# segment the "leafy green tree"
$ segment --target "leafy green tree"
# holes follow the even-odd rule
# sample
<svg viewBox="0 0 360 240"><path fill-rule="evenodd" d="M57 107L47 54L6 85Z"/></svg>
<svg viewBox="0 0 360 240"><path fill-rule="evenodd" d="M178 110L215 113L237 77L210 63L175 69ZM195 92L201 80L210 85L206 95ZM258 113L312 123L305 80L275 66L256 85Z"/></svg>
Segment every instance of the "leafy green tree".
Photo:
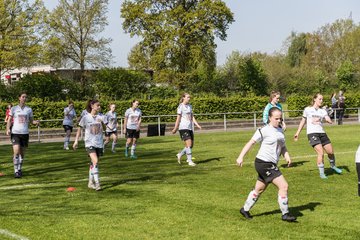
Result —
<svg viewBox="0 0 360 240"><path fill-rule="evenodd" d="M32 5L28 0L1 0L0 3L0 70L13 68L30 66L41 61L41 48L43 40L44 31L46 30L45 20L48 13L44 6L42 1L40 0L31 1Z"/></svg>
<svg viewBox="0 0 360 240"><path fill-rule="evenodd" d="M151 85L151 78L149 74L142 71L132 70L128 70L121 68L105 68L100 70L95 74L94 79L94 88L96 93L102 98L110 100L126 100L136 98L142 98L142 96L146 94L148 89Z"/></svg>
<svg viewBox="0 0 360 240"><path fill-rule="evenodd" d="M358 79L355 78L355 68L351 61L344 61L337 70L336 73L337 78L338 78L340 89L345 90L355 89L359 86L359 82Z"/></svg>
<svg viewBox="0 0 360 240"><path fill-rule="evenodd" d="M48 52L48 56L57 56L53 60L59 61L63 64L68 63L75 66L79 66L83 74L81 74L81 81L83 88L86 85L85 68L87 66L97 67L106 66L110 63L111 55L111 50L108 46L111 41L109 38L100 37L99 35L108 24L106 14L107 12L108 0L59 0L59 4L53 11L50 16L50 26L52 30L46 48Z"/></svg>
<svg viewBox="0 0 360 240"><path fill-rule="evenodd" d="M143 39L132 53L131 59L136 59L135 56L142 54L148 68L155 70L155 77L175 85L180 89L185 89L190 86L191 72L197 69L200 64L206 64L208 69L215 69L216 64L215 43L215 37L225 40L227 36L226 31L231 23L234 21L233 14L223 1L219 0L206 0L202 1L184 0L165 1L139 0L125 0L121 9L121 17L124 18L123 29L132 36L138 36ZM131 64L138 69L144 66L144 60L139 64ZM167 77L165 79L163 71Z"/></svg>
<svg viewBox="0 0 360 240"><path fill-rule="evenodd" d="M307 50L306 47L306 34L304 33L297 34L294 32L292 32L289 41L290 41L290 45L288 49L287 58L287 62L288 60L290 67L300 66L301 62L302 56L306 55Z"/></svg>

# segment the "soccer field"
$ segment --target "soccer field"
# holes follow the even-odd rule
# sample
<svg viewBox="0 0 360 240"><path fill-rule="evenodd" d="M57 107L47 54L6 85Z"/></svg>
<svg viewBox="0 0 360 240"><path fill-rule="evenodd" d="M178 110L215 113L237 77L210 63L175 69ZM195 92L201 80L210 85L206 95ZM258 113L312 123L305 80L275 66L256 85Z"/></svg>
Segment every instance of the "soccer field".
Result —
<svg viewBox="0 0 360 240"><path fill-rule="evenodd" d="M287 146L293 161L293 167L287 168L284 160L280 161L279 166L289 184L289 204L291 213L299 218L297 223L282 222L277 199L277 190L272 184L261 196L251 212L254 218L248 222L238 213L257 178L253 164L258 145L249 152L242 168L236 166L235 161L244 144L249 140L254 131L203 133L196 131L193 153L197 166L178 165L175 154L184 146L177 134L170 136L141 138L137 149L138 159L134 160L126 159L123 155L124 139L120 140L117 153L113 154L108 150L100 160L99 168L103 190L98 192L87 188L88 174L88 159L82 143L77 151L64 151L62 143L30 143L23 167L23 178L17 179L13 178L12 153L10 145L0 147L2 153L0 171L6 175L0 178L0 239L212 239L360 239L359 219L360 199L357 194L357 179L354 160L355 152L360 142L360 125L326 126L326 131L334 146L337 165L345 171L342 175L332 174L326 157L325 168L329 178L325 180L319 178L314 151L308 144L304 128L297 143L292 140L296 128L286 130ZM77 188L74 192L66 192L68 186Z"/></svg>

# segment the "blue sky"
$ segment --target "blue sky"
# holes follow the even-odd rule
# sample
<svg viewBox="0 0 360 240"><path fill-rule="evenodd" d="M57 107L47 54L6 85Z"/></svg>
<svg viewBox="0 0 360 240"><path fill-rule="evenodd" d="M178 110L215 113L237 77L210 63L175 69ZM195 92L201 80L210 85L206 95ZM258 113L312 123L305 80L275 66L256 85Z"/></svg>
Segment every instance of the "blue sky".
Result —
<svg viewBox="0 0 360 240"><path fill-rule="evenodd" d="M331 23L338 19L344 19L350 16L358 25L360 21L360 0L303 0L299 1L285 0L223 0L234 14L235 21L230 27L228 31L228 36L226 41L216 41L217 45L217 64L222 65L226 61L226 57L230 55L232 51L249 52L259 51L271 54L282 50L283 43L292 31L299 32L313 32L326 24ZM123 0L109 0L108 20L109 24L102 35L113 39L111 45L113 56L113 66L127 67L127 57L132 47L140 40L136 38L130 38L122 29L122 20L120 17L120 7ZM53 0L44 0L45 6L50 9L54 8L59 1Z"/></svg>

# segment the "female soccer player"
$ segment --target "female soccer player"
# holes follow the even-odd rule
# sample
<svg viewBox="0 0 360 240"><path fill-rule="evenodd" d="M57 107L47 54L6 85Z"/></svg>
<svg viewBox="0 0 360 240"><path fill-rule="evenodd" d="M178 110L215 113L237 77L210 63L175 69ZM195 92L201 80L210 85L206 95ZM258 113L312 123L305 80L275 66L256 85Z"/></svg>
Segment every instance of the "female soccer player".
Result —
<svg viewBox="0 0 360 240"><path fill-rule="evenodd" d="M112 103L112 104L109 105L110 110L107 112L105 116L107 117L108 123L106 127L105 134L105 139L103 147L104 152L106 146L109 142L110 141L110 137L112 137L113 140L112 145L112 152L115 153L115 149L117 141L117 129L118 125L117 120L117 113L115 112L116 106L116 105Z"/></svg>
<svg viewBox="0 0 360 240"><path fill-rule="evenodd" d="M85 146L86 150L91 160L89 172L89 180L88 187L97 191L101 189L99 178L99 171L98 166L99 158L103 152L102 146L103 147L103 124L107 125L107 120L104 115L99 115L100 108L100 104L98 100L90 100L86 108L88 113L84 115L81 119L79 123L80 128L78 128L74 144L73 145L74 151L78 146L78 140L80 136L81 132L81 128L85 128L85 138L84 136Z"/></svg>
<svg viewBox="0 0 360 240"><path fill-rule="evenodd" d="M285 144L285 137L283 133L283 129L280 126L282 119L282 112L276 107L274 107L269 110L269 123L265 126L257 130L253 136L246 145L245 145L236 161L238 166L242 167L244 157L254 144L261 141L261 145L255 160L255 168L258 173L258 178L256 182L255 187L249 194L244 206L240 209L240 213L247 219L251 219L252 217L249 211L254 205L260 196L260 195L267 187L269 183L273 183L278 189L278 201L282 215L282 220L290 222L296 221L296 217L292 216L289 212L288 205L288 184L281 172L278 168L277 165L280 156L282 154L290 167L291 160Z"/></svg>
<svg viewBox="0 0 360 240"><path fill-rule="evenodd" d="M68 105L69 106L64 108L64 112L63 127L65 131L64 148L65 150L69 150L69 147L68 147L70 140L71 132L73 131L73 127L74 123L73 122L74 118L76 118L76 113L74 109L74 103L71 101L69 101Z"/></svg>
<svg viewBox="0 0 360 240"><path fill-rule="evenodd" d="M193 114L192 107L190 103L190 96L188 93L184 93L181 98L180 103L177 109L177 117L174 128L172 132L174 135L179 128L180 138L185 142L185 147L176 155L178 163L181 164L181 157L186 154L187 158L188 165L193 166L197 166L192 160L192 148L194 143L193 122L200 130L201 127L196 120Z"/></svg>
<svg viewBox="0 0 360 240"><path fill-rule="evenodd" d="M266 106L263 112L263 121L264 125L267 125L269 120L269 111L272 107L276 107L282 111L282 106L279 102L280 96L280 92L276 91L272 91L270 95L269 103ZM284 121L282 119L282 122L280 126L282 127L285 132L286 129L286 125Z"/></svg>
<svg viewBox="0 0 360 240"><path fill-rule="evenodd" d="M10 103L9 103L6 110L5 118L4 121L6 125L8 121L10 117L11 108L14 106ZM10 130L11 131L13 123L13 118L11 123Z"/></svg>
<svg viewBox="0 0 360 240"><path fill-rule="evenodd" d="M33 120L33 112L31 108L25 105L26 104L27 96L26 92L19 93L19 105L12 107L10 113L10 117L8 118L7 125L6 134L11 136L11 140L13 147L13 156L14 172L15 178L22 178L22 166L25 156L25 150L28 146L29 138L29 122L35 125L39 125L39 121ZM13 123L12 129L10 128Z"/></svg>
<svg viewBox="0 0 360 240"><path fill-rule="evenodd" d="M355 159L357 172L358 178L358 196L360 196L360 144L357 150Z"/></svg>
<svg viewBox="0 0 360 240"><path fill-rule="evenodd" d="M138 108L139 104L139 100L134 100L133 99L131 108L127 109L125 113L124 126L124 132L126 137L125 156L126 157L128 157L128 152L130 144L131 144L131 151L130 158L135 159L138 157L135 154L136 147L137 143L137 141L140 136L141 119L142 113L140 109Z"/></svg>
<svg viewBox="0 0 360 240"><path fill-rule="evenodd" d="M330 140L324 130L323 125L323 119L330 124L333 123L328 115L327 111L321 108L323 101L323 96L319 93L314 95L312 102L312 106L306 107L303 113L303 117L300 123L297 131L294 136L294 140L297 141L300 133L306 122L307 125L307 135L310 145L313 147L317 154L317 164L319 171L321 179L327 179L324 170L324 149L327 154L331 167L336 173L341 174L342 170L336 167L335 162L335 157L332 144Z"/></svg>

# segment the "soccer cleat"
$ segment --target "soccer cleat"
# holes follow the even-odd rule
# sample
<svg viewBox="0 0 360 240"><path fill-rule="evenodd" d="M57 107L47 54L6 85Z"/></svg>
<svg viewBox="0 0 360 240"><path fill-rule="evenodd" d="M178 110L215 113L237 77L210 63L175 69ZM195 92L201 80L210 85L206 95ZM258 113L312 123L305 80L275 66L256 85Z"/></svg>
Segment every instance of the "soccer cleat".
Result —
<svg viewBox="0 0 360 240"><path fill-rule="evenodd" d="M100 191L101 189L100 183L95 183L95 188L93 188L97 191Z"/></svg>
<svg viewBox="0 0 360 240"><path fill-rule="evenodd" d="M137 159L137 156L134 154L133 154L129 157L132 159Z"/></svg>
<svg viewBox="0 0 360 240"><path fill-rule="evenodd" d="M89 181L88 186L88 188L92 189L96 189L95 186L95 184L91 181Z"/></svg>
<svg viewBox="0 0 360 240"><path fill-rule="evenodd" d="M250 213L249 211L245 211L244 208L241 208L240 210L240 214L244 216L245 218L249 220L253 218L253 217Z"/></svg>
<svg viewBox="0 0 360 240"><path fill-rule="evenodd" d="M289 213L285 213L287 214L282 215L282 220L284 221L291 222L295 222L297 218L293 216Z"/></svg>
<svg viewBox="0 0 360 240"><path fill-rule="evenodd" d="M68 146L64 146L64 150L69 150L69 147Z"/></svg>
<svg viewBox="0 0 360 240"><path fill-rule="evenodd" d="M112 153L116 153L115 149L112 149Z"/></svg>
<svg viewBox="0 0 360 240"><path fill-rule="evenodd" d="M341 174L342 172L342 170L341 169L336 167L337 166L332 166L334 167L331 167L334 171L335 172L338 174Z"/></svg>
<svg viewBox="0 0 360 240"><path fill-rule="evenodd" d="M177 154L176 155L178 164L182 165L181 164L181 154L179 153Z"/></svg>
<svg viewBox="0 0 360 240"><path fill-rule="evenodd" d="M188 163L189 166L196 166L196 164L194 162L190 161Z"/></svg>
<svg viewBox="0 0 360 240"><path fill-rule="evenodd" d="M15 178L21 178L22 176L20 172L18 171L19 172L15 172L14 175Z"/></svg>
<svg viewBox="0 0 360 240"><path fill-rule="evenodd" d="M320 174L320 178L323 179L328 179L328 177L324 174Z"/></svg>

